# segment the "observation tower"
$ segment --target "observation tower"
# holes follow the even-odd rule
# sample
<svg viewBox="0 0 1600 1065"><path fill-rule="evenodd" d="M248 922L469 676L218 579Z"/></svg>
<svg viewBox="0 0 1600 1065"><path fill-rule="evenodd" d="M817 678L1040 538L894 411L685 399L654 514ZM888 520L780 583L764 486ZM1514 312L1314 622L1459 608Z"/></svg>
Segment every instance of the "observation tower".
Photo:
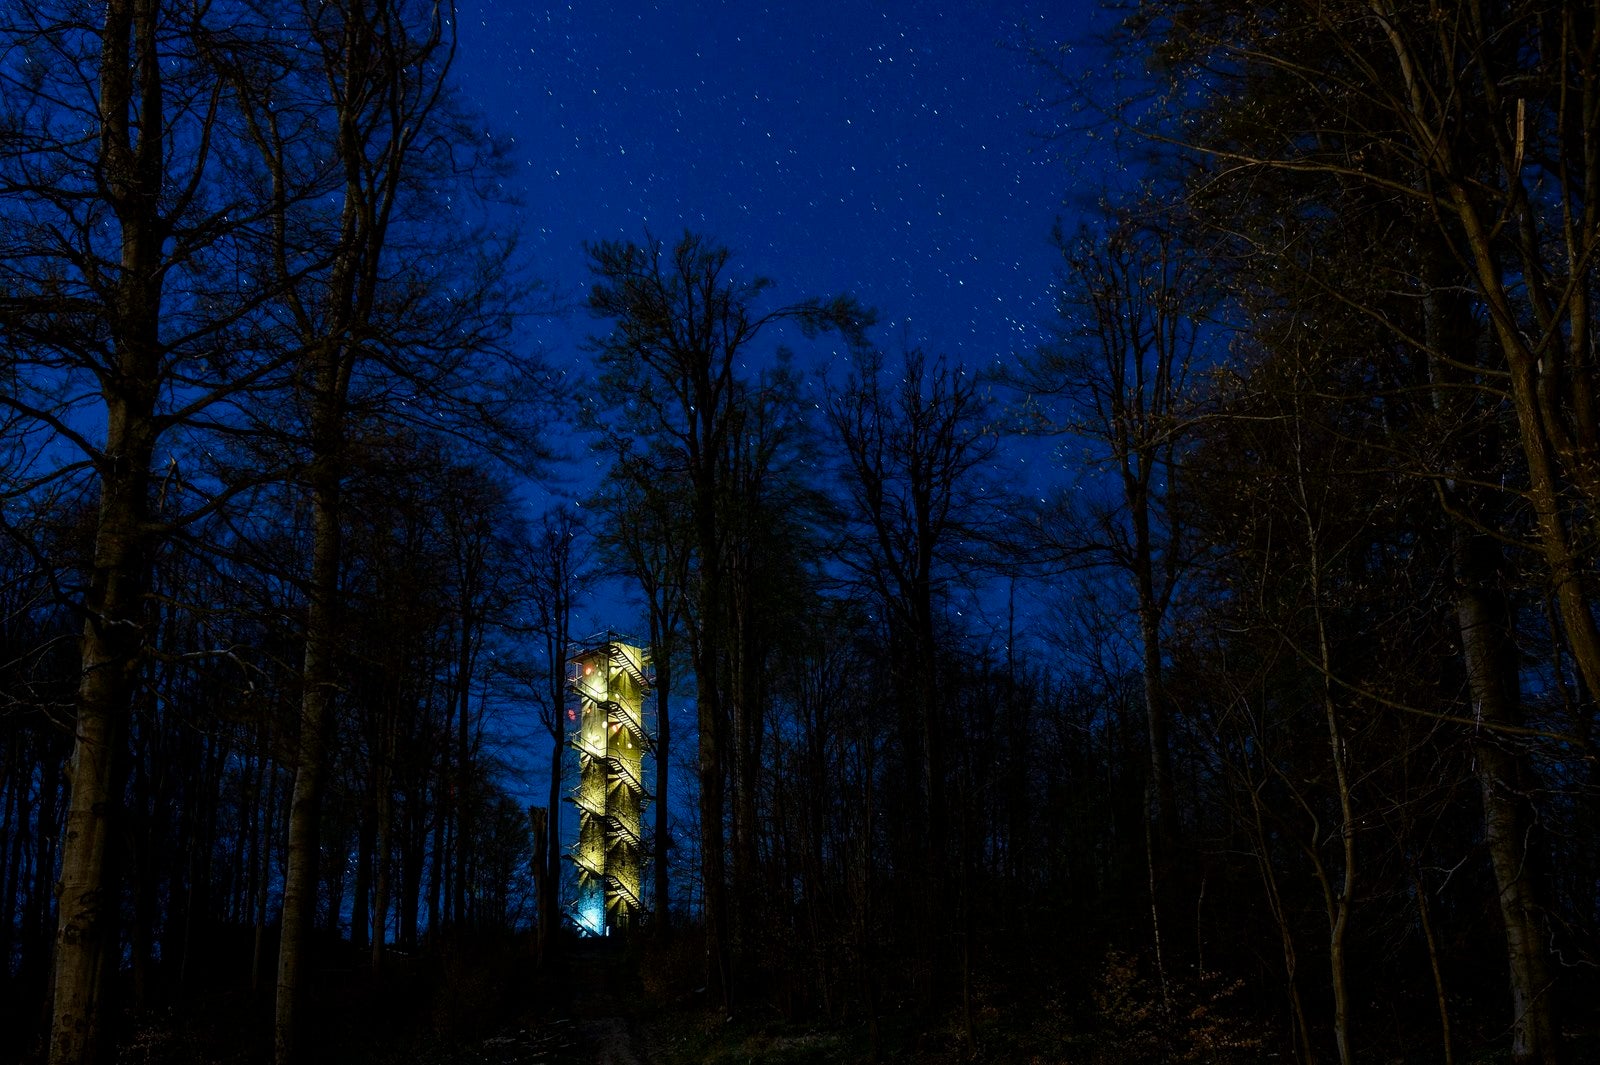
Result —
<svg viewBox="0 0 1600 1065"><path fill-rule="evenodd" d="M578 885L574 907L574 921L585 934L601 936L636 925L644 915L641 888L646 854L641 813L651 797L643 787L643 755L652 744L643 726L642 704L649 687L644 651L607 633L584 642L570 655L570 689L575 697L575 730L570 743L579 753L579 777L570 799L578 810L578 840L568 853L577 870Z"/></svg>

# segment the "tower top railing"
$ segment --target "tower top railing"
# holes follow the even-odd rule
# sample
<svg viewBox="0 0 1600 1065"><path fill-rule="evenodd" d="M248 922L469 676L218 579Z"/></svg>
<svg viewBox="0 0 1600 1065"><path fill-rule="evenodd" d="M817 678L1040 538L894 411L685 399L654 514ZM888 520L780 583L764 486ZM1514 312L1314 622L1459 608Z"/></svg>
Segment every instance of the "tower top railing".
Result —
<svg viewBox="0 0 1600 1065"><path fill-rule="evenodd" d="M646 667L646 657L645 644L635 637L607 629L575 641L570 646L567 657L568 662L575 662L585 658L603 656L609 659L613 665L627 673L642 690L652 687L652 678ZM630 650L638 653L630 655Z"/></svg>

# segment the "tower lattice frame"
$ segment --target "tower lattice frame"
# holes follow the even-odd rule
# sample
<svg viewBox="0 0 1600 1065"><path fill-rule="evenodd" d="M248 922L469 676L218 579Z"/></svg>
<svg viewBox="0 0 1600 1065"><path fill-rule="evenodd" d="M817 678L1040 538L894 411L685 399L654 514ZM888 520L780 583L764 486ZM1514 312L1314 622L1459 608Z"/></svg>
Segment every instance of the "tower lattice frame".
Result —
<svg viewBox="0 0 1600 1065"><path fill-rule="evenodd" d="M578 873L573 917L581 932L597 936L636 925L646 917L642 897L643 870L649 857L641 819L645 805L653 798L644 788L643 755L653 747L643 722L642 707L650 685L645 651L608 633L580 644L569 657L569 688L575 698L576 728L570 742L579 757L578 783L569 798L578 810L578 838L568 854Z"/></svg>

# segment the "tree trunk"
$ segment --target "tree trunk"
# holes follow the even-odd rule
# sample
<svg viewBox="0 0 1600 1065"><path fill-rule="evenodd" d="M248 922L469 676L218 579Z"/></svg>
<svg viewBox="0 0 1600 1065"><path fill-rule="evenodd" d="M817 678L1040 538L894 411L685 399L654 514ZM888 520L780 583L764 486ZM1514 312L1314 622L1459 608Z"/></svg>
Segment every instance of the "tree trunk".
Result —
<svg viewBox="0 0 1600 1065"><path fill-rule="evenodd" d="M1474 764L1481 795L1484 836L1495 878L1505 937L1512 1004L1513 1060L1521 1065L1552 1065L1559 1060L1559 1032L1553 999L1553 980L1542 945L1540 864L1529 845L1536 823L1526 795L1524 757L1496 727L1520 725L1520 695L1512 610L1502 587L1507 562L1498 540L1473 528L1494 528L1499 502L1495 492L1470 486L1481 483L1502 449L1492 421L1472 405L1459 410L1458 365L1469 366L1480 328L1458 290L1430 276L1424 311L1430 350L1455 354L1457 364L1434 358L1428 367L1436 410L1480 428L1459 440L1451 465L1462 473L1462 480L1446 482L1452 527L1450 547L1455 577L1456 619L1461 636L1463 664L1475 718L1484 725L1474 733ZM1581 590L1571 581L1561 594L1563 618ZM1542 531L1548 532L1546 509L1534 494ZM1498 327L1495 333L1508 360L1515 357ZM1479 259L1480 281L1491 264ZM1423 261L1425 271L1432 267L1437 257ZM1534 456L1525 452L1536 477ZM1546 557L1552 545L1546 537Z"/></svg>
<svg viewBox="0 0 1600 1065"><path fill-rule="evenodd" d="M1150 503L1147 490L1141 485L1127 487L1127 502L1135 530L1133 568L1138 600L1145 703L1148 737L1148 767L1154 804L1156 863L1165 883L1170 872L1179 832L1168 724L1168 716L1163 687L1163 668L1160 629L1164 612L1158 599L1154 574L1155 561L1150 529Z"/></svg>
<svg viewBox="0 0 1600 1065"><path fill-rule="evenodd" d="M165 766L158 764L168 753L153 735L159 728L154 698L141 698L135 719L142 723L131 738L130 808L125 812L125 827L121 848L132 876L132 921L128 935L131 973L128 1006L137 1011L146 1008L157 951L155 938L158 904L164 881L170 905L166 917L169 927L178 925L181 909L178 902L180 885L172 873L175 853L162 815L172 798L169 790L157 795L152 777L198 774L192 765ZM155 640L156 646L171 646L170 624ZM194 813L186 807L173 811L180 822L189 820ZM165 946L171 947L170 935Z"/></svg>
<svg viewBox="0 0 1600 1065"><path fill-rule="evenodd" d="M657 734L655 744L655 756L657 769L653 867L655 912L654 919L658 932L664 934L670 930L669 862L670 834L669 810L670 804L670 774L671 730L670 705L671 668L667 654L655 659L655 671L657 710Z"/></svg>
<svg viewBox="0 0 1600 1065"><path fill-rule="evenodd" d="M934 629L931 583L932 544L924 529L918 548L917 577L912 598L915 688L920 732L920 812L922 824L913 828L924 833L922 911L917 921L927 933L917 936L928 969L923 1005L930 1013L940 1007L943 994L943 950L949 942L932 930L946 928L950 920L950 876L946 864L946 828L944 798L944 765L941 745L940 696L937 679L938 653Z"/></svg>
<svg viewBox="0 0 1600 1065"><path fill-rule="evenodd" d="M251 991L259 990L264 973L265 962L267 921L269 909L272 862L275 840L274 824L276 819L278 770L274 765L268 772L266 798L259 816L264 825L260 830L259 864L255 868L255 923L250 978Z"/></svg>
<svg viewBox="0 0 1600 1065"><path fill-rule="evenodd" d="M690 456L694 471L695 517L700 567L698 587L698 629L694 641L699 736L698 767L704 923L706 933L708 998L726 1010L732 1009L733 976L729 937L724 840L725 808L725 773L723 743L726 729L720 677L725 648L722 635L723 583L721 579L722 541L717 514L718 460L713 444L719 432L718 411L703 408L694 414L700 434L690 436L699 449ZM704 367L697 367L695 395L700 400L715 397Z"/></svg>
<svg viewBox="0 0 1600 1065"><path fill-rule="evenodd" d="M351 930L351 945L354 950L365 951L370 946L369 929L371 917L371 896L377 835L375 781L376 769L369 766L367 792L361 805L357 847L357 857L352 899Z"/></svg>
<svg viewBox="0 0 1600 1065"><path fill-rule="evenodd" d="M405 819L406 831L400 858L400 874L397 940L402 949L415 950L419 938L420 912L422 908L422 887L427 845L426 810L425 796L414 792L407 798Z"/></svg>
<svg viewBox="0 0 1600 1065"><path fill-rule="evenodd" d="M432 941L438 937L444 916L440 910L443 904L447 846L446 831L449 818L448 798L447 794L449 770L448 757L441 755L437 763L437 779L434 788L432 839L429 860L427 903L427 938Z"/></svg>
<svg viewBox="0 0 1600 1065"><path fill-rule="evenodd" d="M1536 833L1526 794L1529 776L1508 737L1495 731L1496 726L1519 723L1515 662L1509 608L1498 586L1502 550L1493 539L1458 526L1453 539L1457 580L1457 615L1474 715L1485 726L1475 731L1474 760L1482 798L1485 840L1494 873L1507 948L1512 1004L1512 1060L1520 1065L1554 1065L1559 1059L1559 1031L1555 1018L1553 982L1545 949L1538 872L1542 865L1531 842Z"/></svg>
<svg viewBox="0 0 1600 1065"><path fill-rule="evenodd" d="M153 421L160 364L158 321L163 276L159 268L165 231L157 210L163 175L162 77L157 52L158 0L107 0L101 37L100 84L101 122L99 156L107 194L121 230L121 263L108 313L115 369L102 378L107 420L98 516L81 636L81 672L62 853L50 1055L51 1065L97 1061L111 1050L104 1039L106 981L116 963L116 891L111 874L114 825L120 805L116 775L143 646L143 597L149 574L147 542L149 473L156 437ZM136 141L129 113L140 114Z"/></svg>
<svg viewBox="0 0 1600 1065"><path fill-rule="evenodd" d="M1328 924L1329 974L1333 1003L1333 1031L1341 1065L1353 1065L1354 1051L1351 1034L1350 990L1348 984L1347 941L1357 879L1357 843L1353 773L1345 727L1333 686L1335 666L1325 616L1323 532L1319 504L1308 491L1308 449L1297 431L1293 443L1298 507L1304 526L1310 605L1316 633L1320 692L1339 813L1340 869L1337 878L1328 871L1322 856L1324 840L1315 828L1307 852L1323 895L1324 911ZM1302 803L1315 826L1318 820L1309 806ZM1297 409L1296 426L1303 424Z"/></svg>
<svg viewBox="0 0 1600 1065"><path fill-rule="evenodd" d="M1419 919L1428 955L1441 1027L1441 1047L1444 1065L1454 1065L1454 1050L1451 1030L1450 1013L1436 936L1431 917L1431 908L1419 866L1412 869L1412 882L1417 901Z"/></svg>
<svg viewBox="0 0 1600 1065"><path fill-rule="evenodd" d="M1539 540L1574 663L1591 700L1600 700L1600 633L1590 604L1589 561L1576 549L1563 502L1562 466L1550 439L1561 415L1550 408L1548 382L1544 379L1543 360L1530 348L1506 289L1504 276L1490 233L1466 188L1453 188L1453 202L1465 232L1479 288L1483 294L1508 372L1512 403L1529 480L1526 493L1535 514Z"/></svg>
<svg viewBox="0 0 1600 1065"><path fill-rule="evenodd" d="M471 689L475 655L475 629L470 605L463 601L462 606L460 638L456 668L456 697L457 701L455 774L456 794L455 839L456 843L452 903L453 921L464 930L469 921L469 864L472 853L472 796ZM472 593L463 588L462 594L464 598Z"/></svg>
<svg viewBox="0 0 1600 1065"><path fill-rule="evenodd" d="M55 852L60 826L58 815L62 802L61 788L64 767L50 736L42 745L38 813L33 851L33 884L26 901L16 984L40 1006L39 1016L46 1022L39 1030L47 1032L50 1019L48 993L52 959L52 934L57 914L51 911L56 872Z"/></svg>
<svg viewBox="0 0 1600 1065"><path fill-rule="evenodd" d="M559 701L552 709L555 728L553 732L546 832L544 837L545 851L539 858L543 863L541 881L540 913L542 950L555 943L560 926L560 895L562 851L560 828L560 811L564 781L565 737L565 706ZM564 676L564 661L550 664L558 678ZM552 683L552 696L565 686L558 683ZM564 646L560 652L563 657L566 652Z"/></svg>
<svg viewBox="0 0 1600 1065"><path fill-rule="evenodd" d="M301 1059L301 1015L306 987L305 966L317 909L317 864L326 743L334 694L337 688L335 631L341 547L339 476L331 455L338 447L326 420L337 416L325 407L318 413L323 421L312 478L312 558L304 658L297 764L290 806L278 970L274 1044L276 1065L289 1065ZM332 404L334 368L325 365L318 376L319 404Z"/></svg>
<svg viewBox="0 0 1600 1065"><path fill-rule="evenodd" d="M82 670L58 893L59 905L50 1065L96 1062L110 1049L102 1044L107 979L116 962L116 923L118 895L110 875L115 825L120 804L116 775L119 748L126 742L126 719L141 645L142 555L141 530L151 451L144 433L115 431L116 436L133 436L132 446L108 448L121 472L105 482L82 642Z"/></svg>
<svg viewBox="0 0 1600 1065"><path fill-rule="evenodd" d="M390 898L390 873L393 856L393 804L388 768L389 744L385 741L383 758L379 763L376 773L376 852L374 860L373 897L370 920L371 972L375 979L381 975L385 948ZM384 732L385 738L392 734L386 726Z"/></svg>
<svg viewBox="0 0 1600 1065"><path fill-rule="evenodd" d="M1175 877L1176 843L1176 805L1163 685L1159 613L1154 602L1150 572L1149 546L1147 537L1136 560L1143 667L1143 684L1147 731L1147 767L1150 794L1155 800L1145 804L1153 931L1158 973L1165 987L1169 959L1163 945L1163 929L1167 944L1188 941L1173 925L1180 908L1175 904L1178 890Z"/></svg>
<svg viewBox="0 0 1600 1065"><path fill-rule="evenodd" d="M759 859L759 789L763 720L757 660L757 634L753 616L750 546L742 543L731 549L734 559L728 568L727 593L729 615L726 633L731 723L733 732L733 895L731 902L732 936L741 995L753 998L760 996L766 968L757 938L762 922Z"/></svg>
<svg viewBox="0 0 1600 1065"><path fill-rule="evenodd" d="M19 877L23 859L24 825L30 821L26 798L32 779L31 765L25 774L23 760L19 757L24 734L20 728L8 735L4 782L5 801L0 813L0 891L5 892L0 898L0 958L6 959L5 967L0 967L0 995L14 992L10 967L16 931L26 919L26 902L19 894Z"/></svg>
<svg viewBox="0 0 1600 1065"><path fill-rule="evenodd" d="M1297 979L1298 957L1291 922L1280 891L1269 843L1271 837L1263 821L1262 786L1247 780L1244 785L1250 795L1253 818L1251 824L1252 839L1269 911L1279 936L1284 966L1285 982L1293 1028L1293 1040L1303 1065L1314 1065L1317 1059L1313 1046Z"/></svg>

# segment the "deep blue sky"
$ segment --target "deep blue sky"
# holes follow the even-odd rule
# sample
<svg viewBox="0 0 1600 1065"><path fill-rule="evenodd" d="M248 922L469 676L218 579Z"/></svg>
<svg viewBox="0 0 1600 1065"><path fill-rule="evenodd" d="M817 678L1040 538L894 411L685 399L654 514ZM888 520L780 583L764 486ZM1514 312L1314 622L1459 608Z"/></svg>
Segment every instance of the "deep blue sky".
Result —
<svg viewBox="0 0 1600 1065"><path fill-rule="evenodd" d="M615 0L562 4L461 0L457 79L498 136L513 138L525 245L537 274L575 296L587 286L583 241L654 233L670 240L687 228L714 236L738 253L741 268L775 278L780 299L848 289L881 313L880 343L896 348L902 340L980 364L1027 346L1047 312L1055 259L1048 233L1078 179L1095 176L1095 157L1044 146L1037 134L1053 120L1034 106L1052 88L1019 47L1030 36L1050 41L1079 35L1095 7L1080 0L871 4L839 0L766 4L725 0ZM554 359L565 361L592 324L582 314L540 332Z"/></svg>
<svg viewBox="0 0 1600 1065"><path fill-rule="evenodd" d="M847 290L879 311L878 343L893 352L902 342L983 366L1032 347L1049 315L1058 254L1049 242L1052 224L1109 178L1113 168L1093 142L1066 139L1047 145L1039 134L1066 117L1037 105L1060 90L1026 58L1024 42L1080 39L1098 7L1083 0L872 4L842 0L764 4L726 0L609 0L564 4L459 0L456 79L498 137L511 138L524 243L532 270L576 302L588 286L584 241L654 235L671 241L688 228L713 236L738 253L738 268L772 277L782 301ZM597 325L579 310L563 322L535 323L530 338L558 365L582 364L577 343ZM1052 466L1051 443L1010 451L992 473L1001 481L1036 480L1038 466ZM610 594L580 605L579 629L633 625ZM539 802L542 754L537 754L529 800ZM826 358L826 348L800 353L804 366Z"/></svg>

